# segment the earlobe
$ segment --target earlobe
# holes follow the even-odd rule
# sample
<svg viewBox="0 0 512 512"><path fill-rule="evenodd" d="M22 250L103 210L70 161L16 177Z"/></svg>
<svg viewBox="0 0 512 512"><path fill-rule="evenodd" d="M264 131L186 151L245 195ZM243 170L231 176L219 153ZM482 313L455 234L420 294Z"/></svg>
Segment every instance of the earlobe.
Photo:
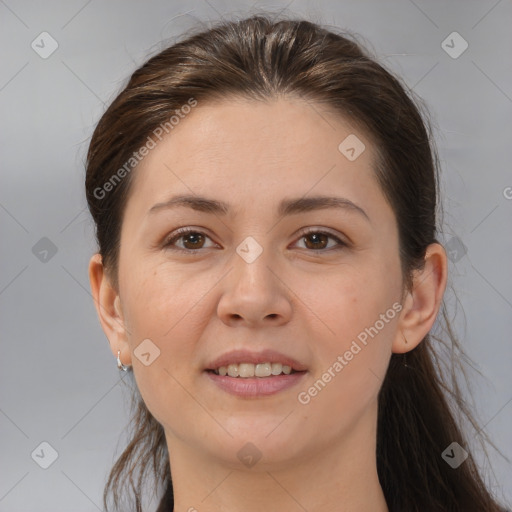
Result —
<svg viewBox="0 0 512 512"><path fill-rule="evenodd" d="M127 337L127 333L121 307L120 298L118 292L112 285L103 265L101 255L98 253L92 256L89 263L89 276L91 291L96 309L103 331L108 339L113 355L117 358L118 351L121 350L123 362L126 364L130 358L129 354L130 352Z"/></svg>
<svg viewBox="0 0 512 512"><path fill-rule="evenodd" d="M397 353L407 352L415 348L424 338L433 326L441 305L447 281L447 261L445 249L438 242L428 245L425 255L425 263L422 269L414 272L412 288L406 295L398 325L397 332L392 347L392 352Z"/></svg>

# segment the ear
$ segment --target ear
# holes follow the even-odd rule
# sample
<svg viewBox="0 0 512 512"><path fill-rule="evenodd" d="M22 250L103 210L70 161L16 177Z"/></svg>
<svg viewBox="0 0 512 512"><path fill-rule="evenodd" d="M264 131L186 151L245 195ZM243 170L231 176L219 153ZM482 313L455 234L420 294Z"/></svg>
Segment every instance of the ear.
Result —
<svg viewBox="0 0 512 512"><path fill-rule="evenodd" d="M95 305L102 328L109 341L110 347L112 352L117 359L119 349L121 351L120 358L124 365L131 363L131 353L127 339L127 332L121 306L120 297L117 291L112 285L103 265L101 255L98 253L92 256L89 263L89 277L91 290Z"/></svg>
<svg viewBox="0 0 512 512"><path fill-rule="evenodd" d="M447 278L447 257L443 246L438 243L434 243L427 246L424 268L418 271L414 271L412 289L406 293L399 321L397 334L392 346L392 353L403 353L413 349L418 345L428 333L432 327L439 311L446 286Z"/></svg>

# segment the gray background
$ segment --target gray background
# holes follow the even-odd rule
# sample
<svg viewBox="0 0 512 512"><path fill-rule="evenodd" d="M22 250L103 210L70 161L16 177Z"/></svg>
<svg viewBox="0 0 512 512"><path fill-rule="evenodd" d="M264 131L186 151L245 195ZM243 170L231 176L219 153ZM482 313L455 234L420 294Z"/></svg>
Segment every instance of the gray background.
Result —
<svg viewBox="0 0 512 512"><path fill-rule="evenodd" d="M511 376L512 283L510 270L512 199L511 151L512 121L512 3L508 1L345 1L241 2L213 0L175 1L28 1L0 0L0 42L3 62L0 67L1 153L0 223L1 229L0 306L2 340L0 363L0 511L100 511L103 486L128 417L127 392L98 321L89 290L87 263L95 248L92 222L87 214L83 186L85 150L96 121L131 72L166 39L170 43L191 27L223 17L243 16L264 8L276 13L287 6L287 13L358 32L380 58L426 101L437 127L436 137L441 157L446 214L443 239L451 250L451 279L460 299L456 323L466 350L484 376L473 380L478 419L503 453L511 458L512 395ZM480 462L498 496L512 501L512 466L490 449L493 473L485 462ZM46 30L60 45L53 54L44 60L30 45ZM440 44L456 30L470 46L457 58L452 58ZM49 460L50 450L38 446L47 441L59 454L49 469L43 469L32 459ZM49 238L58 252L41 252L49 246ZM461 40L454 40L454 51L461 49Z"/></svg>

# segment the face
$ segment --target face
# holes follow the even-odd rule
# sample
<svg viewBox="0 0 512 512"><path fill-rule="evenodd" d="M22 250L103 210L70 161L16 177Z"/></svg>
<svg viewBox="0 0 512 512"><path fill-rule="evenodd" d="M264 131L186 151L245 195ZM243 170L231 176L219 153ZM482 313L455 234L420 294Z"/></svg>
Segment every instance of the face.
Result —
<svg viewBox="0 0 512 512"><path fill-rule="evenodd" d="M290 463L345 443L358 430L371 429L376 417L377 395L387 368L397 330L402 288L396 219L373 174L375 158L372 141L340 116L327 113L320 106L290 98L264 102L236 99L200 104L149 153L134 172L132 187L123 218L119 264L119 303L126 332L126 363L130 354L137 385L150 411L163 426L169 444L187 446L230 464L239 464L238 451L250 441L262 455L262 463ZM256 373L264 376L234 377L214 373L221 365L233 375ZM174 200L179 196L189 196L189 202Z"/></svg>

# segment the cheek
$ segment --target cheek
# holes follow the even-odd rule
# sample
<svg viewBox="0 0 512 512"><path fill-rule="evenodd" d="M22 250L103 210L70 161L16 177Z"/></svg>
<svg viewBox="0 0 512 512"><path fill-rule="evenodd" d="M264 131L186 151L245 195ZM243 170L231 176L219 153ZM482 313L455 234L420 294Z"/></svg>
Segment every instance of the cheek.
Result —
<svg viewBox="0 0 512 512"><path fill-rule="evenodd" d="M348 267L309 289L309 297L314 305L311 309L318 313L326 327L316 334L315 350L318 362L308 383L300 390L302 394L297 401L306 408L309 417L322 416L326 422L326 427L334 430L348 428L351 421L355 421L378 395L391 355L391 348L396 329L400 279L398 267L391 269L375 263L365 268ZM334 411L338 414L325 416L325 410Z"/></svg>
<svg viewBox="0 0 512 512"><path fill-rule="evenodd" d="M397 316L392 306L400 297L399 276L398 269L381 267L377 264L370 264L365 268L353 266L348 266L322 280L312 280L308 289L307 294L309 298L305 302L312 304L311 308L324 323L324 327L322 336L325 341L322 345L327 353L338 353L349 349L352 340L358 339L364 343L366 331L377 323L381 345L388 341L393 330L393 319ZM385 316L383 325L381 318L381 314Z"/></svg>
<svg viewBox="0 0 512 512"><path fill-rule="evenodd" d="M336 341L325 344L319 358L319 362L310 378L298 391L296 399L299 407L307 417L309 422L315 425L321 422L321 429L327 439L345 434L357 425L362 418L372 409L372 404L376 404L377 399L391 356L391 345L394 326L391 319L381 330L375 329L375 321L366 328L351 322L339 323L340 331L345 330L337 336Z"/></svg>
<svg viewBox="0 0 512 512"><path fill-rule="evenodd" d="M123 308L130 331L128 337L132 353L132 360L134 375L140 393L147 407L155 418L164 426L168 426L169 411L180 411L180 417L197 416L197 407L185 390L191 389L190 380L192 376L195 345L194 340L198 338L201 327L198 323L205 316L201 309L201 298L206 292L204 283L174 278L175 273L162 273L152 271L147 273L133 273L126 279L124 288L125 298ZM137 356L142 340L151 340L152 346L158 355L147 367Z"/></svg>
<svg viewBox="0 0 512 512"><path fill-rule="evenodd" d="M166 410L180 410L182 414L193 405L183 388L190 388L189 382L195 370L197 345L194 341L199 339L212 313L204 309L208 307L207 294L219 279L211 273L189 273L172 271L164 267L140 270L134 267L131 272L124 274L120 282L123 293L123 311L128 332L127 336L131 349L134 374L141 394L151 412L159 421L164 422L165 418L158 417L164 403ZM149 351L158 354L150 365L145 366L137 356L143 341L149 339L152 344Z"/></svg>
<svg viewBox="0 0 512 512"><path fill-rule="evenodd" d="M161 341L165 340L166 346L170 344L180 346L184 345L180 339L180 332L186 330L188 339L193 338L195 329L200 327L199 323L204 319L205 314L200 314L202 305L202 299L214 285L216 281L215 276L202 274L200 278L184 271L178 272L162 268L165 272L157 268L137 273L133 273L126 279L124 289L126 309L126 318L133 336L142 336Z"/></svg>

